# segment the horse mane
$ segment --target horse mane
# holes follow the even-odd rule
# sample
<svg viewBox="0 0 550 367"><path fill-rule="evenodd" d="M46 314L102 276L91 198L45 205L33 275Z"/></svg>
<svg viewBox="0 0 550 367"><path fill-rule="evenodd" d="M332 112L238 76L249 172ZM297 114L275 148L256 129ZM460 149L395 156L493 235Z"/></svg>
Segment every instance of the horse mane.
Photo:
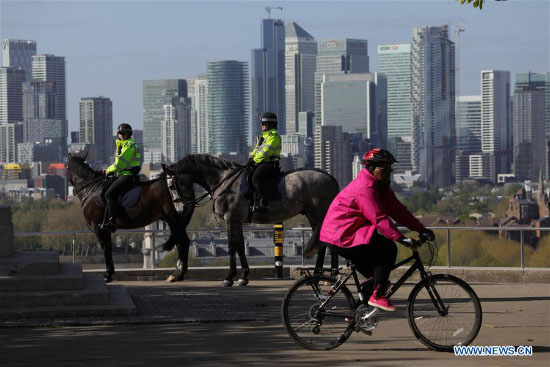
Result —
<svg viewBox="0 0 550 367"><path fill-rule="evenodd" d="M225 170L237 168L242 167L241 165L233 161L228 160L213 156L209 154L189 154L171 166L169 167L177 173L180 173L187 170L191 170L195 169L199 166L206 166L212 168L216 168L221 170Z"/></svg>
<svg viewBox="0 0 550 367"><path fill-rule="evenodd" d="M68 162L68 168L70 172L82 179L86 181L92 180L100 176L101 174L100 172L93 169L89 166L89 164L84 161L84 158L76 156L72 156Z"/></svg>

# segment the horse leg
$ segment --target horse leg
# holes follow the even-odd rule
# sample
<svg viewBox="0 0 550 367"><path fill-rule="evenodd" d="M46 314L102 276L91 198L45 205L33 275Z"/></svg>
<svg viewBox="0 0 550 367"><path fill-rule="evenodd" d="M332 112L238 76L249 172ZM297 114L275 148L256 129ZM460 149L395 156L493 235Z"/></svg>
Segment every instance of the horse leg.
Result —
<svg viewBox="0 0 550 367"><path fill-rule="evenodd" d="M187 238L187 242L177 244L178 258L175 271L166 279L166 282L184 281L185 277L183 276L187 273L188 269L188 259L189 245L189 241Z"/></svg>
<svg viewBox="0 0 550 367"><path fill-rule="evenodd" d="M246 257L245 250L244 241L244 237L242 229L242 224L239 223L238 229L235 234L235 242L241 266L241 275L237 283L238 286L245 286L249 283L248 276L250 271Z"/></svg>
<svg viewBox="0 0 550 367"><path fill-rule="evenodd" d="M222 284L223 287L227 287L232 286L234 282L233 279L237 273L236 264L236 258L235 254L239 245L238 241L240 232L240 238L243 238L242 231L242 225L237 222L233 223L229 220L226 219L226 223L228 236L228 247L230 259L230 267L229 272L226 278Z"/></svg>
<svg viewBox="0 0 550 367"><path fill-rule="evenodd" d="M99 239L102 250L103 248L106 270L103 275L104 275L104 279L107 284L113 280L112 276L115 271L114 265L112 257L112 245L111 236L110 232L106 231L98 231L95 236Z"/></svg>
<svg viewBox="0 0 550 367"><path fill-rule="evenodd" d="M326 252L326 245L319 242L320 227L322 224L324 218L317 219L315 214L306 213L306 216L310 222L312 230L312 236L308 242L313 246L318 248L317 253L317 258L314 273L317 274L321 274L323 270L324 260ZM337 260L337 254L336 256L336 262Z"/></svg>
<svg viewBox="0 0 550 367"><path fill-rule="evenodd" d="M170 237L167 242L167 243L172 241L176 243L178 254L178 259L175 271L165 280L168 282L180 281L184 280L184 275L188 269L188 257L189 247L190 241L185 230L178 226L178 222L177 219L172 217L167 220L171 233Z"/></svg>

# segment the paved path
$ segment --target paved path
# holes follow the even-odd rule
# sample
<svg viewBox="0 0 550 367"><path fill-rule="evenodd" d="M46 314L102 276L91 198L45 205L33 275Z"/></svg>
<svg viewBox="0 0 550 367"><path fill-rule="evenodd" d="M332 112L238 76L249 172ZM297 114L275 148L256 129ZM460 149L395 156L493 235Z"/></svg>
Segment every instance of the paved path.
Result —
<svg viewBox="0 0 550 367"><path fill-rule="evenodd" d="M403 286L393 299L398 309L395 313L384 313L373 335L353 334L345 344L333 351L317 352L302 349L290 339L280 321L279 308L284 293L293 281L253 281L249 287L220 288L220 282L188 281L174 284L158 282L129 282L125 283L138 308L138 315L130 318L116 319L40 320L42 324L58 325L54 327L16 327L0 329L0 366L163 366L276 366L550 366L550 284L471 284L483 303L483 325L473 345L524 345L533 346L533 357L456 357L452 354L431 351L414 339L405 316L405 302L412 285Z"/></svg>

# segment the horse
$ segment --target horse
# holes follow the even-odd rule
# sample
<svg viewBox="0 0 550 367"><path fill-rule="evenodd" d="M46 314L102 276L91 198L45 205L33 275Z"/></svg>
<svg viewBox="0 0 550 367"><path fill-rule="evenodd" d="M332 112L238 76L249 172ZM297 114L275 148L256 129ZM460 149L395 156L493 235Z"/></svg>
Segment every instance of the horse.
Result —
<svg viewBox="0 0 550 367"><path fill-rule="evenodd" d="M173 165L163 167L165 174L178 177L176 183L180 192L191 193L193 189L193 184L197 184L207 191L213 201L213 209L215 218L225 224L228 237L228 247L230 259L230 267L228 275L223 281L222 286L228 287L234 284L233 279L237 274L235 253L239 256L242 272L236 285L243 286L249 284L248 275L250 271L245 254L243 223L269 224L280 223L299 214L305 215L310 222L313 233L305 247L311 250L308 256L312 257L315 251L319 251L319 256L317 260L316 270L321 269L326 247L312 245L319 240L320 228L325 215L332 201L339 191L338 184L335 178L324 171L315 169L300 169L284 173L284 184L280 199L275 201L269 201L267 210L250 213L251 198L242 194L243 175L247 171L247 167L234 162L206 154L192 154L186 156ZM170 251L170 242L163 249Z"/></svg>
<svg viewBox="0 0 550 367"><path fill-rule="evenodd" d="M187 235L186 228L192 216L194 206L186 206L181 214L176 210L167 183L166 176L163 172L160 177L150 181L140 182L141 192L139 199L136 205L130 208L121 208L119 215L116 220L116 227L122 229L133 229L143 227L158 220L166 221L170 229L170 235L164 246L172 247L177 246L180 261L186 268L188 260L188 253L190 241ZM115 269L112 257L112 250L111 233L99 228L104 219L105 203L100 198L104 184L108 177L101 171L94 170L85 162L87 153L82 157L68 153L68 170L69 180L74 189L74 193L78 197L87 224L98 240L104 253L106 268L104 275L105 283L112 282ZM191 191L185 199L194 200L194 195Z"/></svg>

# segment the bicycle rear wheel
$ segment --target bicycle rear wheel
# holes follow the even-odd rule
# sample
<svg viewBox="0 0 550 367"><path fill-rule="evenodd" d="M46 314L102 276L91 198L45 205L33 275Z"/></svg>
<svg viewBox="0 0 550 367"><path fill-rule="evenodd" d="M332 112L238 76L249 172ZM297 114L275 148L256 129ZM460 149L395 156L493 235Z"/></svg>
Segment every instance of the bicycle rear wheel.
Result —
<svg viewBox="0 0 550 367"><path fill-rule="evenodd" d="M304 348L312 350L328 350L336 348L348 339L354 329L355 302L348 288L344 286L323 306L323 302L329 298L329 292L336 281L336 279L322 276L300 278L286 294L283 301L281 311L282 320L288 332L295 342Z"/></svg>
<svg viewBox="0 0 550 367"><path fill-rule="evenodd" d="M473 289L464 281L451 275L443 274L431 275L428 280L419 282L411 292L407 307L407 315L410 326L416 338L430 348L439 351L453 351L453 346L466 345L472 342L477 335L481 326L482 316L481 304Z"/></svg>

